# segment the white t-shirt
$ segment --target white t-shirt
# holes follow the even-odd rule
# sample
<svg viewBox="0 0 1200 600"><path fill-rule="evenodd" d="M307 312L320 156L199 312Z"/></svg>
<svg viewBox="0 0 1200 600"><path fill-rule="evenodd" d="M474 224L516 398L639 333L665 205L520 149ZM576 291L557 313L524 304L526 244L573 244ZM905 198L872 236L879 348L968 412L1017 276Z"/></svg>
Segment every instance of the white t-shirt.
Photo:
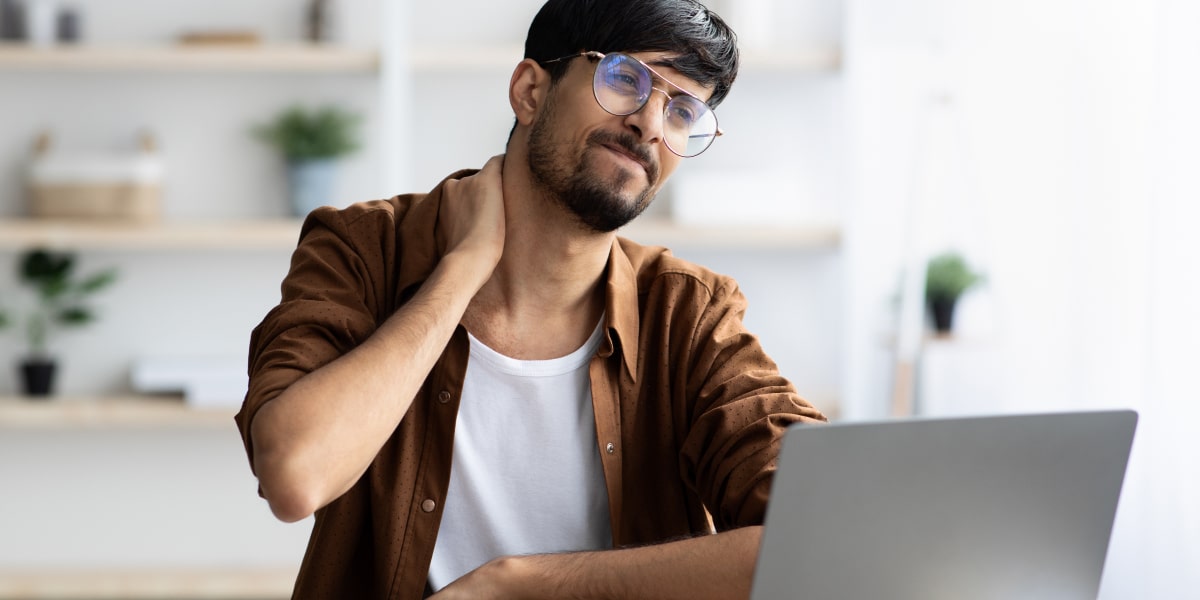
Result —
<svg viewBox="0 0 1200 600"><path fill-rule="evenodd" d="M566 356L549 360L523 361L498 354L470 335L470 351L454 438L451 478L429 573L429 582L436 591L497 556L605 549L612 546L608 500L596 438L588 364L600 345L603 328L599 325L582 347Z"/></svg>

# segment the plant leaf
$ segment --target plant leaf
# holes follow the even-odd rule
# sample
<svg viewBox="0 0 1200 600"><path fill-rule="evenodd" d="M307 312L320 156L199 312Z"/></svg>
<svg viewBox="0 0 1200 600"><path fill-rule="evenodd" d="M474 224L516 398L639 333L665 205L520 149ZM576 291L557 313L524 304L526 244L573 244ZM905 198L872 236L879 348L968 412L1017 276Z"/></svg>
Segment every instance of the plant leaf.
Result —
<svg viewBox="0 0 1200 600"><path fill-rule="evenodd" d="M34 249L23 254L20 260L20 276L25 282L36 285L46 280L65 279L70 273L74 265L74 257L70 253L62 252L54 252L43 249Z"/></svg>
<svg viewBox="0 0 1200 600"><path fill-rule="evenodd" d="M56 315L57 321L64 325L73 326L83 325L92 322L95 318L95 314L88 308L81 306L75 306L63 309Z"/></svg>
<svg viewBox="0 0 1200 600"><path fill-rule="evenodd" d="M350 153L359 147L356 130L361 120L361 116L331 105L310 111L298 106L292 106L280 114L270 123L254 127L252 131L255 136L275 147L290 161L334 157Z"/></svg>
<svg viewBox="0 0 1200 600"><path fill-rule="evenodd" d="M102 272L97 273L82 281L78 286L77 290L82 294L89 294L100 290L112 284L116 279L116 269L110 269Z"/></svg>
<svg viewBox="0 0 1200 600"><path fill-rule="evenodd" d="M69 291L70 285L65 277L55 276L55 277L43 279L38 284L38 290L43 299L48 302L52 302L61 297Z"/></svg>

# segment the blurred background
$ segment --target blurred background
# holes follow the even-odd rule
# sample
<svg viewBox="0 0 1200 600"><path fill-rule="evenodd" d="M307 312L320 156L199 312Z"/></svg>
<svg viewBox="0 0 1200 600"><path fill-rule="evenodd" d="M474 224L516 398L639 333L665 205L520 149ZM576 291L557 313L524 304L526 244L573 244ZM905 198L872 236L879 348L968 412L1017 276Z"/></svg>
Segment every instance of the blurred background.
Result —
<svg viewBox="0 0 1200 600"><path fill-rule="evenodd" d="M1199 239L1189 231L1200 216L1200 77L1200 5L1188 0L713 0L739 34L745 63L732 94L717 112L726 134L705 155L686 161L648 213L624 233L737 277L751 303L745 320L802 393L837 421L1126 407L1142 414L1102 584L1101 598L1195 598L1200 583L1200 446L1197 384L1187 374L1200 355ZM453 170L478 166L502 150L512 119L505 90L539 0L453 3L370 0L171 0L1 0L0 10L0 315L0 551L0 597L287 597L312 522L280 525L258 497L232 418L244 392L248 333L275 304L308 195L336 205L429 189ZM60 288L112 271L114 282L53 307L84 308L94 317L85 327L52 327L47 346L56 366L50 397L30 397L20 365L33 355L27 325L47 304L45 291L18 275L32 249L46 247L74 261ZM956 301L951 329L936 330L925 297L949 276ZM292 107L333 110L347 119L279 120ZM930 260L950 252L969 273L925 273ZM281 138L316 128L316 151Z"/></svg>

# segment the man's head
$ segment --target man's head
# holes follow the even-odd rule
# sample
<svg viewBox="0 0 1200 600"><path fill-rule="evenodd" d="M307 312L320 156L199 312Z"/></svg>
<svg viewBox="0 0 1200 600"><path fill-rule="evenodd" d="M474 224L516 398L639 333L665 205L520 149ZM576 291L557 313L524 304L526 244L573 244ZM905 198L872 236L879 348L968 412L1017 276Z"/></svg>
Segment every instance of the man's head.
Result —
<svg viewBox="0 0 1200 600"><path fill-rule="evenodd" d="M542 64L557 58L585 51L637 53L657 51L666 53L671 57L666 63L684 77L713 91L708 103L714 109L724 100L737 74L739 61L735 35L720 17L695 0L548 0L532 21L526 40L524 57ZM561 80L570 63L561 62L547 66L553 81Z"/></svg>
<svg viewBox="0 0 1200 600"><path fill-rule="evenodd" d="M693 94L709 107L716 107L726 96L738 70L738 56L735 35L721 19L694 0L549 0L535 17L526 40L525 59L514 75L512 91L518 123L527 125L526 152L533 182L575 215L583 226L594 231L611 231L622 226L644 210L687 151L678 141L668 149L664 117L669 99ZM595 85L602 85L596 71L604 55L611 57L602 63L608 69L618 52L631 58L621 62L621 69L639 69L653 88L638 106L616 111L599 104Z"/></svg>

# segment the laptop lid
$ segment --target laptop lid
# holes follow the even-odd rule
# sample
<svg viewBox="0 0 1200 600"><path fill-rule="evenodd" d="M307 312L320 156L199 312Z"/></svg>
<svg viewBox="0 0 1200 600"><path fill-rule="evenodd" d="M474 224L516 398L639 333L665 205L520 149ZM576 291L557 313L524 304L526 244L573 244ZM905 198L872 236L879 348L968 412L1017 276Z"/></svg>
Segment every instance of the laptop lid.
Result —
<svg viewBox="0 0 1200 600"><path fill-rule="evenodd" d="M768 507L752 592L753 600L804 598L808 600L1084 599L1095 600L1138 415L1132 411L1093 412L891 421L872 423L792 426L786 433Z"/></svg>

